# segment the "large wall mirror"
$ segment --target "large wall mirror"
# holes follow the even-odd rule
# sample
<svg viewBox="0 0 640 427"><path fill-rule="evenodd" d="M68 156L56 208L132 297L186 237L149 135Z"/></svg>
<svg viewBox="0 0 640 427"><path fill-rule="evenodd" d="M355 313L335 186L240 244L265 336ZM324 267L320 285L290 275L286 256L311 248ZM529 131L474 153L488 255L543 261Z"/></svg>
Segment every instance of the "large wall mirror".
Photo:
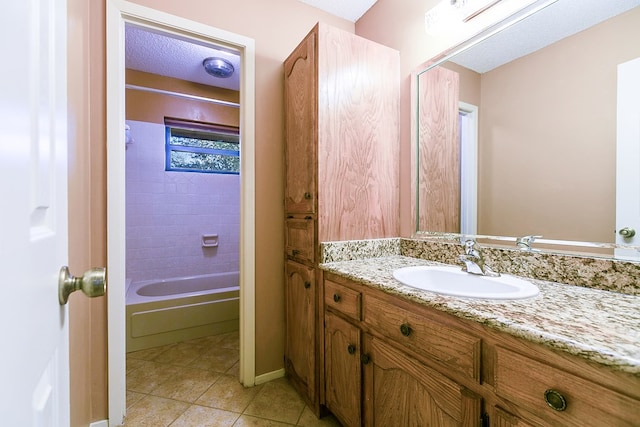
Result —
<svg viewBox="0 0 640 427"><path fill-rule="evenodd" d="M640 109L632 104L640 104L640 58L640 35L640 0L558 0L537 3L419 67L412 75L413 116L412 123L414 182L413 200L416 236L461 234L498 237L497 240L516 242L517 237L535 235L544 244L591 242L610 248L640 246L640 223L633 223L640 215ZM631 168L637 170L623 180L627 183L635 180L635 187L620 189L622 178L616 179L617 157L624 151L623 159L636 156ZM630 112L632 117L625 119L627 147L619 148L621 112ZM616 208L617 198L631 201L631 208ZM623 236L625 229L637 228L638 236ZM636 76L619 78L620 64L625 64L626 75ZM603 255L614 255L614 249L601 250ZM635 97L620 94L636 93Z"/></svg>

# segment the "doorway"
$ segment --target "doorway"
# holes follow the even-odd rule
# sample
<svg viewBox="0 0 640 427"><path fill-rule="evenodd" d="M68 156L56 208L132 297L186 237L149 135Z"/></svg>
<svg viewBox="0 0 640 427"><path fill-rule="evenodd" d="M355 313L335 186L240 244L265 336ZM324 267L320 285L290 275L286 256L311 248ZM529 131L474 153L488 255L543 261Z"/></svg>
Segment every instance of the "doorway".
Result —
<svg viewBox="0 0 640 427"><path fill-rule="evenodd" d="M213 46L236 52L240 57L241 66L240 99L240 132L242 149L240 153L240 309L240 382L246 386L253 386L255 382L255 212L255 166L254 147L255 95L254 91L255 71L255 52L254 41L246 37L120 0L111 0L107 4L107 161L109 166L107 175L108 277L108 341L109 419L115 426L123 420L126 406L125 391L125 291L126 274L125 269L126 244L125 223L125 74L124 53L125 45L124 28L126 23L204 45Z"/></svg>

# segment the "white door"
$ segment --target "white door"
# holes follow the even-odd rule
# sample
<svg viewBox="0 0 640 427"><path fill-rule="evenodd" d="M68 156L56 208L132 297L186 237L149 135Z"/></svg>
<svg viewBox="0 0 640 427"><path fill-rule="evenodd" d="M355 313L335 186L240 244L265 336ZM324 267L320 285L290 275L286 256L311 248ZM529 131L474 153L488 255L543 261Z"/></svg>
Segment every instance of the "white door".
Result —
<svg viewBox="0 0 640 427"><path fill-rule="evenodd" d="M0 287L2 294L0 309L0 337L2 344L0 355L0 426L69 426L68 310L58 302L58 272L67 261L67 229L66 36L66 0L22 0L3 3L0 34L0 50L2 61L0 72Z"/></svg>
<svg viewBox="0 0 640 427"><path fill-rule="evenodd" d="M616 243L629 245L640 246L640 58L618 65L617 118L616 211ZM640 254L637 250L616 249L616 256L626 258L638 259ZM629 234L629 230L635 231L635 236L625 238L624 234Z"/></svg>

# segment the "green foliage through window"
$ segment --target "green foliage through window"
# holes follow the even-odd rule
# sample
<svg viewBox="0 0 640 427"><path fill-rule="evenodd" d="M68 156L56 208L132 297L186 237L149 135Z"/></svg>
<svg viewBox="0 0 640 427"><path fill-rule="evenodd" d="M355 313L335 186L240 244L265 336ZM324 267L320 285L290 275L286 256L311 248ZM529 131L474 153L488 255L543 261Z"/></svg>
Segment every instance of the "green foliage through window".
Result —
<svg viewBox="0 0 640 427"><path fill-rule="evenodd" d="M239 136L237 131L221 130L214 129L210 130L203 130L201 125L196 129L166 125L166 171L173 171L198 172L210 173L239 174L240 170L239 143Z"/></svg>

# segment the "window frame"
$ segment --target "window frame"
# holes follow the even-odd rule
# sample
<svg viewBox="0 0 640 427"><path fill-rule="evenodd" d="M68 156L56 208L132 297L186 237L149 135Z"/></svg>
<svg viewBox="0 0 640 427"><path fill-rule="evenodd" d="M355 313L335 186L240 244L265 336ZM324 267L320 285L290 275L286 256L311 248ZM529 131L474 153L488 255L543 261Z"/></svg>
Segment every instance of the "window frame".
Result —
<svg viewBox="0 0 640 427"><path fill-rule="evenodd" d="M165 118L165 171L172 172L190 172L212 174L240 175L240 167L238 171L224 170L211 170L171 166L171 153L175 151L178 152L184 152L208 154L223 156L236 157L240 158L240 147L239 128L234 126L228 126L169 118ZM238 149L235 151L216 148L207 148L181 145L171 144L172 131L174 129L186 131L207 132L225 135L231 135L239 141L225 141L231 143L237 143Z"/></svg>

